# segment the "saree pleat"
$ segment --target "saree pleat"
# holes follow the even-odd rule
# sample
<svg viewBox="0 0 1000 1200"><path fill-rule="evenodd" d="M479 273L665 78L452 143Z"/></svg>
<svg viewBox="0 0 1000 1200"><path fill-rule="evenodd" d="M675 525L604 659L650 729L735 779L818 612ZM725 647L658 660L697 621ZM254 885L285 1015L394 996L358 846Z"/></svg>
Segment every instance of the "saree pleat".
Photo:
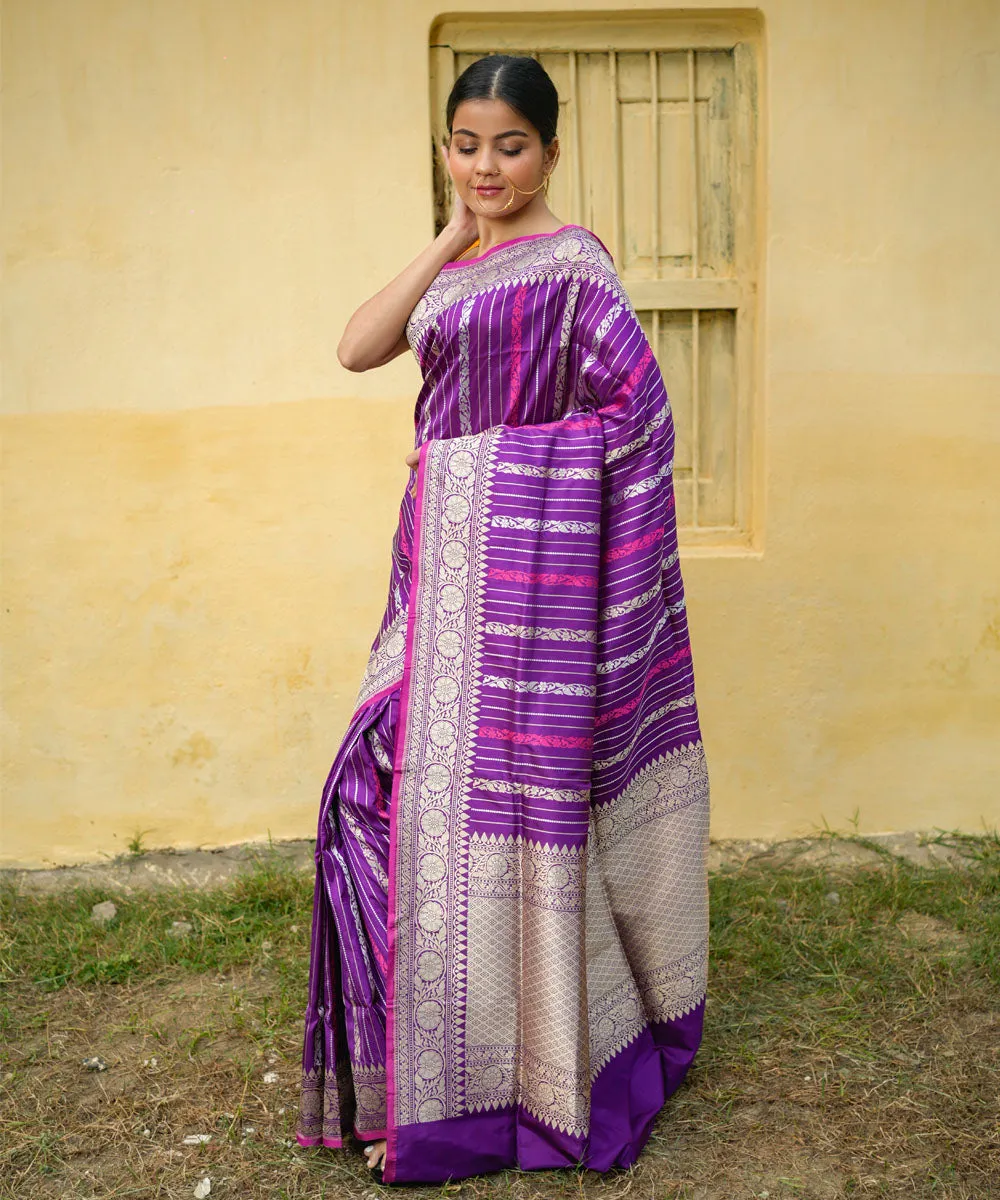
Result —
<svg viewBox="0 0 1000 1200"><path fill-rule="evenodd" d="M330 771L319 816L312 955L303 1062L302 1144L341 1146L345 1132L387 1138L386 1181L433 1182L513 1166L529 1169L583 1164L601 1172L635 1162L666 1100L682 1081L700 1042L706 984L708 783L695 699L672 487L674 432L662 375L602 242L576 225L552 234L520 238L443 271L413 312L407 330L425 378L415 415L419 460L393 542L389 597L347 732Z"/></svg>

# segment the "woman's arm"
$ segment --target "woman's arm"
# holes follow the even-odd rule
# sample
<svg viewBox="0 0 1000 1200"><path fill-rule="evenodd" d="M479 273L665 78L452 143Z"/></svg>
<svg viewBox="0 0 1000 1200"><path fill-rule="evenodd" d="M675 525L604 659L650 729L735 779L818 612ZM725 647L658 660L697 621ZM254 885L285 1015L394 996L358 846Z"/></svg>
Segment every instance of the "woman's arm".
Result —
<svg viewBox="0 0 1000 1200"><path fill-rule="evenodd" d="M370 364L368 369L384 365L410 348L408 340L404 332L389 352L378 361Z"/></svg>
<svg viewBox="0 0 1000 1200"><path fill-rule="evenodd" d="M471 244L475 237L474 221L472 233L448 226L394 279L358 308L347 324L337 349L338 360L348 370L360 372L382 365L407 348L404 333L405 323L417 302L443 266Z"/></svg>
<svg viewBox="0 0 1000 1200"><path fill-rule="evenodd" d="M474 215L456 192L452 217L442 232L395 278L356 310L346 326L337 349L338 360L348 370L361 372L388 362L406 349L405 324L415 305L444 265L471 245L477 234L477 223ZM447 155L442 148L442 155L447 169Z"/></svg>

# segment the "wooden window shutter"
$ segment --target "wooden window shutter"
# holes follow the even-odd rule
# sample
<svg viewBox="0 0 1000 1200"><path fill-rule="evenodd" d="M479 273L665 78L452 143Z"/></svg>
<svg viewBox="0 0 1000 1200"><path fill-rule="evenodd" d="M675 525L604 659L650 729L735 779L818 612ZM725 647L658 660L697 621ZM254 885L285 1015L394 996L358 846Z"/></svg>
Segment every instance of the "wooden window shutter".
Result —
<svg viewBox="0 0 1000 1200"><path fill-rule="evenodd" d="M444 109L453 80L474 60L488 53L531 54L541 62L559 89L561 158L550 187L549 206L562 219L590 227L608 246L664 373L676 425L675 487L682 542L687 546L750 547L754 536L755 382L758 253L758 69L760 29L752 14L673 13L473 16L444 18L432 29L430 50L431 118L435 145L445 137ZM432 146L436 229L442 228L451 209L450 180Z"/></svg>

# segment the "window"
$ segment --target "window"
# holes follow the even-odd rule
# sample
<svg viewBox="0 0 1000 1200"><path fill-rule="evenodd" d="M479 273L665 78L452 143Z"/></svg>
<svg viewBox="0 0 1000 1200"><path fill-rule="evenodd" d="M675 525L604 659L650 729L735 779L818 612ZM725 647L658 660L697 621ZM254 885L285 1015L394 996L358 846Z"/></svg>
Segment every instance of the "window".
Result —
<svg viewBox="0 0 1000 1200"><path fill-rule="evenodd" d="M754 437L759 183L757 73L760 30L754 16L677 13L611 13L564 16L448 17L432 28L430 52L432 127L435 143L443 139L445 105L452 82L469 63L487 53L531 54L542 63L559 89L561 158L550 188L550 206L560 218L592 228L608 246L660 363L671 399L677 434L675 484L682 541L688 546L749 546L756 531L754 519ZM432 146L437 229L441 228L451 209L450 180Z"/></svg>

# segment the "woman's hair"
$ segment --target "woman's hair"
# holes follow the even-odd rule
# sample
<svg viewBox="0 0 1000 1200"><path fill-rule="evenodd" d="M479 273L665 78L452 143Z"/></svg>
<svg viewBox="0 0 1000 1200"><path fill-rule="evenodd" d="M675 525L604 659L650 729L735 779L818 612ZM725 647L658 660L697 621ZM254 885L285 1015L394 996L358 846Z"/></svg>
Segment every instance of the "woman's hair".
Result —
<svg viewBox="0 0 1000 1200"><path fill-rule="evenodd" d="M546 70L532 57L495 54L478 59L467 67L456 80L451 90L446 107L446 125L450 137L456 108L465 100L500 99L530 122L539 132L543 146L547 146L556 136L559 107L558 92Z"/></svg>

